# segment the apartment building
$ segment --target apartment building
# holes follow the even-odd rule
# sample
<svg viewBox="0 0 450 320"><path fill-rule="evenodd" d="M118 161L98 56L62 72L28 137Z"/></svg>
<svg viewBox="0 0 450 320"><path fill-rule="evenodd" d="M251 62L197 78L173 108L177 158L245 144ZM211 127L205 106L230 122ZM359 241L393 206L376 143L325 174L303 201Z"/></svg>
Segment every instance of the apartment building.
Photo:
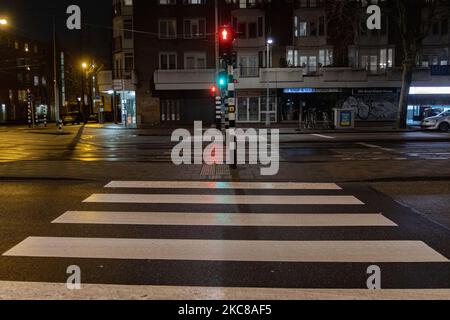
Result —
<svg viewBox="0 0 450 320"><path fill-rule="evenodd" d="M118 78L117 71L132 70L130 93L134 88L136 122L143 125L175 123L191 123L195 120L214 123L215 101L210 89L216 82L216 25L232 25L238 34L233 46L237 56L237 65L235 71L237 103L237 122L242 123L265 123L268 116L272 122L300 122L311 109L330 117L334 108L355 108L358 121L395 121L401 81L401 43L387 5L383 2L382 30L368 30L364 27L367 16L364 8L355 7L346 12L338 11L331 0L283 0L278 1L252 0L162 0L153 1L134 0L128 24L133 26L132 42L133 63L125 61L125 51L115 51L114 77ZM415 72L413 86L420 88L434 88L450 82L448 68L449 60L448 7L444 5L444 9L433 25L427 38ZM424 99L429 97L418 94L411 97L411 109L422 115ZM447 96L440 96L432 105L441 106L450 105ZM116 38L129 29L125 27L117 30ZM216 21L216 2L218 17Z"/></svg>
<svg viewBox="0 0 450 320"><path fill-rule="evenodd" d="M113 0L113 67L112 74L108 76L112 81L112 86L103 91L112 95L112 110L115 121L120 121L128 126L133 127L137 125L138 119L136 104L136 88L137 82L135 70L135 58L134 41L135 33L132 31L135 30L133 11L133 0Z"/></svg>
<svg viewBox="0 0 450 320"><path fill-rule="evenodd" d="M47 45L24 37L18 36L7 30L0 30L0 123L26 123L28 120L28 101L29 93L32 98L31 102L36 120L44 119L44 115L49 118L52 116L50 106L52 99L52 94L51 73L52 69L47 50Z"/></svg>

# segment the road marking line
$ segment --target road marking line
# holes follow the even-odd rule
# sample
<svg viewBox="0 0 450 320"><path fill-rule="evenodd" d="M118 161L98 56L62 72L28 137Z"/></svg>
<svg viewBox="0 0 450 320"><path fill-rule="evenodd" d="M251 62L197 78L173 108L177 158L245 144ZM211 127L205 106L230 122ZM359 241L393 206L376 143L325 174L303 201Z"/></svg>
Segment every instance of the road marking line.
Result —
<svg viewBox="0 0 450 320"><path fill-rule="evenodd" d="M6 256L26 257L114 259L188 261L236 261L259 262L337 262L374 263L402 263L449 262L449 260L422 242L418 241L279 241L197 240L179 239L175 240L157 239L120 239L86 238L30 237L4 254Z"/></svg>
<svg viewBox="0 0 450 320"><path fill-rule="evenodd" d="M198 287L176 286L150 286L128 285L82 284L82 290L68 290L66 283L20 282L0 281L0 299L5 300L200 300L231 300L235 301L246 300L258 300L262 301L273 300L394 300L450 300L450 289L405 289L385 290L349 289L306 289L223 287Z"/></svg>
<svg viewBox="0 0 450 320"><path fill-rule="evenodd" d="M365 143L359 143L357 144L365 147L377 149L390 152L396 152L396 150L390 148L386 148L379 146L371 144Z"/></svg>
<svg viewBox="0 0 450 320"><path fill-rule="evenodd" d="M331 136L319 134L311 134L311 136L320 137L320 138L329 139L336 139L336 138Z"/></svg>
<svg viewBox="0 0 450 320"><path fill-rule="evenodd" d="M370 226L377 226L394 227L398 225L385 217L381 214L249 214L241 213L237 214L217 213L176 213L154 212L110 212L88 211L69 211L64 214L52 222L58 224L100 224L123 225L161 225L194 226L262 226L299 227L326 227L339 226L343 227Z"/></svg>
<svg viewBox="0 0 450 320"><path fill-rule="evenodd" d="M261 196L239 195L195 195L173 194L93 194L83 202L86 203L130 203L153 204L237 204L260 205L363 205L365 204L353 196L285 196L273 195Z"/></svg>
<svg viewBox="0 0 450 320"><path fill-rule="evenodd" d="M275 190L279 189L286 190L342 190L339 186L333 183L266 183L244 182L217 182L195 181L113 181L104 187L107 188L160 188L162 189L167 188L171 189L175 188L180 189L184 188L197 189L262 189Z"/></svg>

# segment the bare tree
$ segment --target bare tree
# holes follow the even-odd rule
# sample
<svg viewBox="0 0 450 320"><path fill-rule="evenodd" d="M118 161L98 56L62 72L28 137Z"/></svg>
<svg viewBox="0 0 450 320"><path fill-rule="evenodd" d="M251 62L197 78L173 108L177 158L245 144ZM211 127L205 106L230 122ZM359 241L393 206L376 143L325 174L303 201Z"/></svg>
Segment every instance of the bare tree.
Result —
<svg viewBox="0 0 450 320"><path fill-rule="evenodd" d="M402 73L402 86L398 109L398 128L403 129L407 127L407 109L409 92L413 78L414 67L416 63L416 59L422 47L423 41L430 31L432 24L437 12L438 0L394 0L394 17L397 22L399 34L403 52Z"/></svg>

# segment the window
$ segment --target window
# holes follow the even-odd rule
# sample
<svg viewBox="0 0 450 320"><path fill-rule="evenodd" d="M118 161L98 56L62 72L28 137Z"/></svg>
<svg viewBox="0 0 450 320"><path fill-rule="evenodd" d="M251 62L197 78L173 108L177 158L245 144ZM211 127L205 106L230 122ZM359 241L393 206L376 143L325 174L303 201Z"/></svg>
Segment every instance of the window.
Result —
<svg viewBox="0 0 450 320"><path fill-rule="evenodd" d="M176 19L165 19L159 21L159 37L162 39L176 39L177 35L176 31L177 29Z"/></svg>
<svg viewBox="0 0 450 320"><path fill-rule="evenodd" d="M184 0L184 4L187 5L198 5L205 4L206 2L206 0Z"/></svg>
<svg viewBox="0 0 450 320"><path fill-rule="evenodd" d="M187 19L185 20L184 21L184 36L186 39L195 38L205 38L206 30L206 20L204 19Z"/></svg>
<svg viewBox="0 0 450 320"><path fill-rule="evenodd" d="M297 37L304 37L308 36L308 22L302 21L301 22L298 16L294 16L294 36Z"/></svg>
<svg viewBox="0 0 450 320"><path fill-rule="evenodd" d="M393 49L389 48L391 49L380 49L380 60L379 67L380 65L380 70L384 70L388 68L392 68L393 66Z"/></svg>
<svg viewBox="0 0 450 320"><path fill-rule="evenodd" d="M248 24L249 32L249 38L252 39L257 38L257 24L255 23L250 23Z"/></svg>
<svg viewBox="0 0 450 320"><path fill-rule="evenodd" d="M125 67L125 71L132 71L134 68L134 57L133 53L125 53L125 59L124 57Z"/></svg>
<svg viewBox="0 0 450 320"><path fill-rule="evenodd" d="M26 90L18 90L18 98L19 102L23 103L27 103L28 101L28 95Z"/></svg>
<svg viewBox="0 0 450 320"><path fill-rule="evenodd" d="M263 17L259 17L258 20L258 37L263 37L264 35L264 26Z"/></svg>
<svg viewBox="0 0 450 320"><path fill-rule="evenodd" d="M125 20L124 21L124 38L127 39L132 39L133 37L133 21L129 19Z"/></svg>
<svg viewBox="0 0 450 320"><path fill-rule="evenodd" d="M252 56L242 56L239 58L239 62L240 72L241 77L259 77L258 56L256 55Z"/></svg>
<svg viewBox="0 0 450 320"><path fill-rule="evenodd" d="M176 0L159 0L159 4L162 5L174 5L176 4Z"/></svg>
<svg viewBox="0 0 450 320"><path fill-rule="evenodd" d="M189 53L185 53L185 69L206 69L206 53L202 52L187 52Z"/></svg>
<svg viewBox="0 0 450 320"><path fill-rule="evenodd" d="M317 57L315 56L311 56L309 57L308 70L310 72L316 72L317 70Z"/></svg>
<svg viewBox="0 0 450 320"><path fill-rule="evenodd" d="M299 35L300 37L304 37L308 36L307 31L307 22L300 22L299 25Z"/></svg>
<svg viewBox="0 0 450 320"><path fill-rule="evenodd" d="M325 16L324 18L323 16L319 18L319 36L325 36Z"/></svg>
<svg viewBox="0 0 450 320"><path fill-rule="evenodd" d="M160 53L160 69L163 70L173 70L177 69L177 54L175 53Z"/></svg>
<svg viewBox="0 0 450 320"><path fill-rule="evenodd" d="M310 36L317 36L317 30L316 23L312 22L310 24Z"/></svg>
<svg viewBox="0 0 450 320"><path fill-rule="evenodd" d="M289 67L298 67L299 65L299 61L298 59L299 55L299 51L295 49L289 49L287 53L287 63Z"/></svg>
<svg viewBox="0 0 450 320"><path fill-rule="evenodd" d="M178 100L162 100L161 103L161 119L163 122L174 121L180 121L181 117L180 101Z"/></svg>
<svg viewBox="0 0 450 320"><path fill-rule="evenodd" d="M247 37L247 27L246 23L238 23L238 37L242 39L246 39Z"/></svg>

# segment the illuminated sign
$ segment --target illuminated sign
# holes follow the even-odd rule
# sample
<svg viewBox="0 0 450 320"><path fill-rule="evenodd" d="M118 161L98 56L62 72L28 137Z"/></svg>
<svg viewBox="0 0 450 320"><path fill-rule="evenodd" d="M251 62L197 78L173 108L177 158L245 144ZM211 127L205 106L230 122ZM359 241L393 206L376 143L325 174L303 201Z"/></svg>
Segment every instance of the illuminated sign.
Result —
<svg viewBox="0 0 450 320"><path fill-rule="evenodd" d="M304 93L308 94L315 93L338 93L342 92L342 89L332 88L288 88L284 89L284 91L285 94L300 94Z"/></svg>
<svg viewBox="0 0 450 320"><path fill-rule="evenodd" d="M410 90L410 95L427 95L438 94L436 95L443 94L450 94L450 87L411 87Z"/></svg>

